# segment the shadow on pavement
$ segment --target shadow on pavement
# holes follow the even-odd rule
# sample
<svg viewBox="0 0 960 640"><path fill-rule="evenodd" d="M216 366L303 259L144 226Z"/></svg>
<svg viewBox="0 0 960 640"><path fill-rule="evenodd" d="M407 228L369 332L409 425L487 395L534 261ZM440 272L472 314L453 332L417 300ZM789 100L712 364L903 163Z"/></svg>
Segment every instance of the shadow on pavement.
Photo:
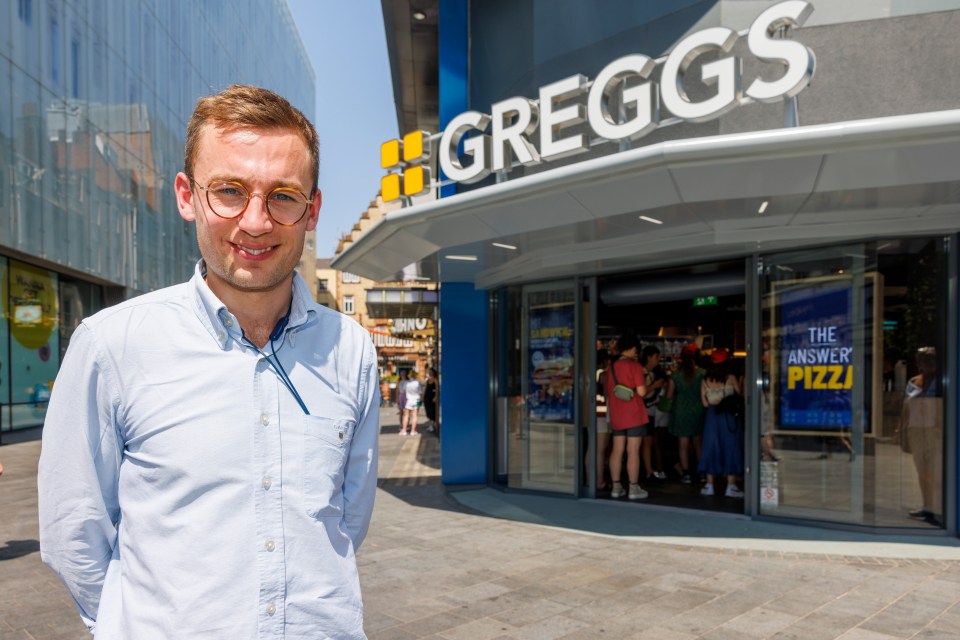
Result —
<svg viewBox="0 0 960 640"><path fill-rule="evenodd" d="M5 547L0 547L0 561L9 560L28 555L40 551L40 546L38 540L8 540Z"/></svg>

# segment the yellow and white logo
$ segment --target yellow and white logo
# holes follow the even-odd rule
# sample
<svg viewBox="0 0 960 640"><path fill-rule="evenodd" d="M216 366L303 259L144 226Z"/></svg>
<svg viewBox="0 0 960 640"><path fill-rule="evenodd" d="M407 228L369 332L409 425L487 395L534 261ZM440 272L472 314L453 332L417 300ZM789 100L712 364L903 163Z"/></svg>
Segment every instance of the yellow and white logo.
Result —
<svg viewBox="0 0 960 640"><path fill-rule="evenodd" d="M401 140L395 139L381 144L381 167L390 172L381 179L381 193L384 201L392 201L404 196L410 197L426 193L431 185L429 161L430 161L430 132L420 130L406 134Z"/></svg>

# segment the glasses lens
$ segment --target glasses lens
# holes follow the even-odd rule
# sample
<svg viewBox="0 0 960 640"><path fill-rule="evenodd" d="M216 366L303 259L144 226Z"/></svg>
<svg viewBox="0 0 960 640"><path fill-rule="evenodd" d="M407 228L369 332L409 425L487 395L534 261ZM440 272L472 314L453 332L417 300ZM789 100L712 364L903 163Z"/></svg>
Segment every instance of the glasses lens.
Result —
<svg viewBox="0 0 960 640"><path fill-rule="evenodd" d="M307 208L308 201L304 195L297 190L289 188L277 188L270 192L268 199L268 208L271 215L278 223L286 225L294 224L301 219Z"/></svg>
<svg viewBox="0 0 960 640"><path fill-rule="evenodd" d="M215 214L225 218L232 218L241 214L246 206L249 195L245 188L238 183L219 181L213 181L207 189L207 197L208 203Z"/></svg>

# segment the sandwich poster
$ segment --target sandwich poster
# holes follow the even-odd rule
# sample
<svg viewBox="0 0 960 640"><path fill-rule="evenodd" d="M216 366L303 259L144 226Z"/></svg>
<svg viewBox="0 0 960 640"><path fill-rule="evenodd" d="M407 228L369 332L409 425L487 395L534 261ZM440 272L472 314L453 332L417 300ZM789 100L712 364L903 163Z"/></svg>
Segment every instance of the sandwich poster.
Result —
<svg viewBox="0 0 960 640"><path fill-rule="evenodd" d="M852 390L854 381L851 288L844 286L804 287L781 293L780 310L782 343L781 352L780 410L781 426L799 428L827 428L850 427L852 420Z"/></svg>
<svg viewBox="0 0 960 640"><path fill-rule="evenodd" d="M528 376L529 402L528 402L530 420L558 422L572 422L574 418L573 407L574 329L574 304L534 306L529 310Z"/></svg>

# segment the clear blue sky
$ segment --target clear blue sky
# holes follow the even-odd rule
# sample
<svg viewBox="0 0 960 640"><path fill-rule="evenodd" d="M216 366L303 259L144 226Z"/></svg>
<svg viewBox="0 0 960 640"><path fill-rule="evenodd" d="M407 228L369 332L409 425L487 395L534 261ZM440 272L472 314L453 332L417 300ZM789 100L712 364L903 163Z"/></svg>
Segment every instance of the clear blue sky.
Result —
<svg viewBox="0 0 960 640"><path fill-rule="evenodd" d="M380 144L398 136L397 124L380 0L350 0L343 2L328 0L287 0L316 74L316 114L306 114L317 128L320 139L320 187L323 194L323 203L316 232L317 257L332 257L339 236L351 229L377 193L383 172L379 163Z"/></svg>

